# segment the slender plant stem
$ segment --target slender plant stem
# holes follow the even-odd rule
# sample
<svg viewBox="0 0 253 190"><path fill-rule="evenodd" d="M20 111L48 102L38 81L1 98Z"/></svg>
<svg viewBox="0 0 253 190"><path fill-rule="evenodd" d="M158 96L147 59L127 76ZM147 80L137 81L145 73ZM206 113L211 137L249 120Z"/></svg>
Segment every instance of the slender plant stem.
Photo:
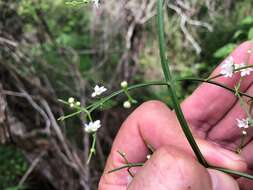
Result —
<svg viewBox="0 0 253 190"><path fill-rule="evenodd" d="M81 113L82 112L87 113L87 111L88 109L90 113L91 112L99 107L109 100L125 92L122 89L120 90L115 92L103 98L97 102L88 106L85 108L75 107L78 111L75 112L69 115L63 116L58 119L59 120L64 120L73 116ZM193 82L202 82L207 83L218 86L222 88L226 89L235 94L236 93L235 89L231 88L217 82L207 80L199 78L190 77L186 77L184 78L178 78L173 80L176 82L190 81ZM129 86L127 89L130 91L136 89L145 87L150 86L154 86L158 85L162 86L166 86L168 85L167 82L163 81L150 81L152 82L147 82ZM246 93L238 91L238 95L239 94L242 96L249 97L247 98L253 99L253 97ZM59 100L63 103L67 105L69 105L70 104L65 101L61 100Z"/></svg>
<svg viewBox="0 0 253 190"><path fill-rule="evenodd" d="M184 77L186 78L179 78L174 81L187 81L198 82L202 82L212 84L228 90L232 92L232 93L236 93L235 89L229 87L220 83L214 81L202 79L200 78L188 77ZM253 97L246 93L242 92L237 92L242 96L243 96L253 99Z"/></svg>
<svg viewBox="0 0 253 190"><path fill-rule="evenodd" d="M115 92L104 98L103 98L97 102L94 102L96 103L89 105L91 106L86 107L87 110L88 108L91 113L93 111L102 105L107 101L116 96L122 93L124 93L124 90L122 89L120 90ZM134 85L128 87L128 90L138 89L138 88L154 85L167 85L167 83L163 81L150 81L152 82L148 82Z"/></svg>
<svg viewBox="0 0 253 190"><path fill-rule="evenodd" d="M92 141L92 145L90 149L89 155L88 158L87 163L88 165L92 157L95 153L96 149L95 150L96 142L96 133L94 133L92 134L93 140Z"/></svg>
<svg viewBox="0 0 253 190"><path fill-rule="evenodd" d="M203 156L191 132L185 119L182 111L177 97L173 79L172 80L172 76L170 72L168 59L166 59L165 54L165 41L164 28L163 7L163 0L158 0L157 7L158 17L157 15L158 21L158 28L159 44L161 63L165 80L168 84L168 88L174 107L176 114L181 126L184 133L194 152L198 160L203 166L208 167L208 163L207 162Z"/></svg>
<svg viewBox="0 0 253 190"><path fill-rule="evenodd" d="M126 164L122 166L109 171L108 172L108 173L112 173L126 168L141 167L145 164L143 163L129 163L127 164Z"/></svg>
<svg viewBox="0 0 253 190"><path fill-rule="evenodd" d="M253 175L248 174L241 172L236 171L224 168L214 166L210 166L209 164L209 168L221 171L228 174L235 175L239 177L243 177L248 179L253 180ZM126 164L122 166L109 171L108 173L112 173L123 169L136 167L140 167L144 166L145 163L129 163L127 164Z"/></svg>
<svg viewBox="0 0 253 190"><path fill-rule="evenodd" d="M248 174L232 170L231 170L224 168L217 167L213 166L209 166L209 168L210 168L221 171L228 174L235 175L241 177L247 178L248 179L253 180L253 175Z"/></svg>
<svg viewBox="0 0 253 190"><path fill-rule="evenodd" d="M58 120L62 121L69 118L79 114L83 111L81 110L79 110L75 112L65 116L61 116L61 117L56 120Z"/></svg>

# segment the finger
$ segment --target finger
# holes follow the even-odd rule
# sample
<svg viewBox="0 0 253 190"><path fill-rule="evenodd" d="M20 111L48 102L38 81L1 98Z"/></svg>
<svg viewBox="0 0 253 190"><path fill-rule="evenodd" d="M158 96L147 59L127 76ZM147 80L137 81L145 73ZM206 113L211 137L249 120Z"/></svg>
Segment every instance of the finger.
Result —
<svg viewBox="0 0 253 190"><path fill-rule="evenodd" d="M206 190L238 190L238 186L235 180L228 176L220 172L212 170L207 170L201 165L190 155L172 146L167 146L158 149L146 163L139 173L137 173L133 180L130 184L128 188L130 190L135 190L140 189L151 190L155 189L164 190L170 189L177 190L184 190L188 189L201 190L205 189Z"/></svg>
<svg viewBox="0 0 253 190"><path fill-rule="evenodd" d="M190 123L194 129L198 129L197 132L202 131L201 136L205 137L206 132L221 119L228 110L233 106L236 101L236 98L233 93L229 92L229 91L219 87L211 84L203 83L196 89L192 95L185 100L182 104L182 108L186 118ZM245 42L238 47L231 55L236 63L238 64L246 61L247 58L249 58L249 64L253 64L253 56L249 55L248 50L252 48L253 46L252 42ZM217 82L225 85L231 88L235 88L234 87L240 79L240 74L236 73L232 78L220 77L213 80ZM253 75L246 77L241 86L241 91L245 91L249 86L253 80ZM215 76L219 74L222 66L218 66L214 71L211 76Z"/></svg>
<svg viewBox="0 0 253 190"><path fill-rule="evenodd" d="M167 106L160 102L156 101L152 101L145 103L132 113L122 126L115 140L105 168L105 172L121 166L125 164L124 159L120 157L117 153L118 150L125 152L129 162L141 162L145 160L148 152L145 142L151 145L156 149L165 145L173 145L180 148L193 155L190 147L179 125L174 112L168 109ZM198 140L198 144L203 154L210 164L238 170L244 170L246 166L243 160L237 155L233 153L208 142L203 140ZM122 187L127 185L129 177L127 172L124 170L107 175L106 172L102 177L100 183L100 189L109 189L119 185Z"/></svg>

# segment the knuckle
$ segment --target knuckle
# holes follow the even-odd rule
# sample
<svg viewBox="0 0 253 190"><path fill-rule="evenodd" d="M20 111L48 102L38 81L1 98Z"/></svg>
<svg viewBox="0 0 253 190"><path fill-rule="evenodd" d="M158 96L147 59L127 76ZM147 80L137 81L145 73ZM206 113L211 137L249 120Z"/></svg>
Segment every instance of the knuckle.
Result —
<svg viewBox="0 0 253 190"><path fill-rule="evenodd" d="M165 107L167 108L166 104L161 101L155 100L152 100L145 102L142 104L141 104L139 108L145 110L157 110Z"/></svg>

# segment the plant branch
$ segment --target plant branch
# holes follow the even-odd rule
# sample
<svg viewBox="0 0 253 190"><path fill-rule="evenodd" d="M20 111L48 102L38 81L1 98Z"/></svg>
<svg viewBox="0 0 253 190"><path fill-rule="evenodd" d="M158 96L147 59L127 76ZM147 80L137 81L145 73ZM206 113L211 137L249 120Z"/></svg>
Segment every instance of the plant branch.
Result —
<svg viewBox="0 0 253 190"><path fill-rule="evenodd" d="M158 26L159 44L161 63L165 80L168 84L167 86L168 86L169 93L173 102L175 111L180 124L183 131L195 154L198 160L203 166L208 167L208 163L207 162L203 156L191 132L185 119L182 111L177 97L173 79L172 78L169 67L168 59L166 59L165 54L165 45L164 28L163 7L163 0L158 0L157 8L158 14Z"/></svg>

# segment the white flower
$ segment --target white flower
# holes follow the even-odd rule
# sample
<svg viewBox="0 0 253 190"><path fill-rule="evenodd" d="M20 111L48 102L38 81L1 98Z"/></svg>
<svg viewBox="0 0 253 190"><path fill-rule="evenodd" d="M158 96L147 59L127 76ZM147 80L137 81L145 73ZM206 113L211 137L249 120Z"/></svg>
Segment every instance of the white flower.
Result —
<svg viewBox="0 0 253 190"><path fill-rule="evenodd" d="M92 93L92 97L96 97L96 96L100 95L107 90L104 86L99 87L97 84L94 88L94 92Z"/></svg>
<svg viewBox="0 0 253 190"><path fill-rule="evenodd" d="M124 88L126 88L128 86L128 82L126 81L122 81L121 83L121 87Z"/></svg>
<svg viewBox="0 0 253 190"><path fill-rule="evenodd" d="M99 120L94 121L96 122L92 122L92 121L87 124L85 124L85 132L90 133L96 132L101 126L101 121Z"/></svg>
<svg viewBox="0 0 253 190"><path fill-rule="evenodd" d="M76 106L80 106L81 104L78 100L75 104Z"/></svg>
<svg viewBox="0 0 253 190"><path fill-rule="evenodd" d="M242 72L240 73L241 77L243 77L249 75L250 75L250 74L253 70L253 68L244 68L246 69L242 69L238 71L235 72ZM245 67L246 66L245 63L240 63L242 64L235 64L235 69L239 69Z"/></svg>
<svg viewBox="0 0 253 190"><path fill-rule="evenodd" d="M99 8L100 2L99 4L99 0L92 0L92 2L95 8Z"/></svg>
<svg viewBox="0 0 253 190"><path fill-rule="evenodd" d="M243 130L242 133L243 135L247 135L247 131Z"/></svg>
<svg viewBox="0 0 253 190"><path fill-rule="evenodd" d="M237 121L237 126L240 128L245 128L245 129L249 128L249 123L250 119L248 118L244 119L236 119Z"/></svg>
<svg viewBox="0 0 253 190"><path fill-rule="evenodd" d="M243 77L249 75L250 75L250 74L253 70L253 68L249 68L251 67L243 69L241 71L241 77ZM247 65L243 64L241 65L245 66Z"/></svg>
<svg viewBox="0 0 253 190"><path fill-rule="evenodd" d="M70 104L73 104L75 100L73 97L70 97L68 100L69 105Z"/></svg>
<svg viewBox="0 0 253 190"><path fill-rule="evenodd" d="M220 74L224 75L226 77L232 77L234 70L235 66L234 64L234 60L232 56L228 57L230 58L227 58L221 66L222 70L221 68Z"/></svg>
<svg viewBox="0 0 253 190"><path fill-rule="evenodd" d="M151 156L149 153L146 157L148 161L151 157Z"/></svg>
<svg viewBox="0 0 253 190"><path fill-rule="evenodd" d="M123 107L127 109L131 107L131 103L129 101L125 101L123 104Z"/></svg>

